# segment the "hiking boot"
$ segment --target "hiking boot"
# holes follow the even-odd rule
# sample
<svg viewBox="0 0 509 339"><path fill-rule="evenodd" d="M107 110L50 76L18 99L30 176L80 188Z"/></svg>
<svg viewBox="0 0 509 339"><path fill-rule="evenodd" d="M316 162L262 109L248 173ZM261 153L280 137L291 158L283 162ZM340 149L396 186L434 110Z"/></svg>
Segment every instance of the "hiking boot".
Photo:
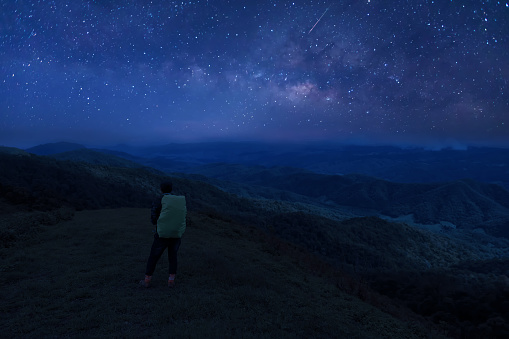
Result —
<svg viewBox="0 0 509 339"><path fill-rule="evenodd" d="M145 275L145 277L143 281L142 279L139 283L139 285L146 288L150 287L150 283L152 278L152 276Z"/></svg>
<svg viewBox="0 0 509 339"><path fill-rule="evenodd" d="M150 287L150 283L144 280L140 280L139 285L142 287L146 288Z"/></svg>
<svg viewBox="0 0 509 339"><path fill-rule="evenodd" d="M171 288L175 287L175 279L176 275L175 273L171 273L170 275L169 273L168 283L168 287Z"/></svg>

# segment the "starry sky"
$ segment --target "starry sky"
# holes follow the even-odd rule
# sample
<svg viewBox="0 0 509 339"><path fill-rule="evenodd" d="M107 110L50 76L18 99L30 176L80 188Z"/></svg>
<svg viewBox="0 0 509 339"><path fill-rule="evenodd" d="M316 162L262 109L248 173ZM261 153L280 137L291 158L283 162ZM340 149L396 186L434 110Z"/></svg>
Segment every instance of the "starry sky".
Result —
<svg viewBox="0 0 509 339"><path fill-rule="evenodd" d="M482 144L509 146L509 3L505 1L414 0L254 1L230 0L170 1L119 0L47 1L0 0L0 145L28 147L45 142L70 141L94 145L119 144L162 144L172 142L225 141L328 141L353 143L445 146Z"/></svg>

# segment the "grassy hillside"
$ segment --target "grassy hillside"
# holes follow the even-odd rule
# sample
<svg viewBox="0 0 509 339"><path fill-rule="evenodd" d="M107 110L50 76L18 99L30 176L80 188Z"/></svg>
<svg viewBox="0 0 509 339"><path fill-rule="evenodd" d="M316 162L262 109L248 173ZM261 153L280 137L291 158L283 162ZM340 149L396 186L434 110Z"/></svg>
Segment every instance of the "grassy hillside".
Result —
<svg viewBox="0 0 509 339"><path fill-rule="evenodd" d="M456 338L509 338L509 258L492 260L478 261L458 265L446 270L438 269L419 272L395 272L378 276L370 280L372 287L395 300L399 300L411 309L438 324L442 324L446 326L450 335ZM482 270L475 272L478 267L482 265Z"/></svg>
<svg viewBox="0 0 509 339"><path fill-rule="evenodd" d="M163 256L153 278L154 286L148 289L138 288L137 283L143 276L145 263L151 244L151 228L148 209L128 209L127 208L77 212L73 219L42 228L24 241L0 250L1 270L0 274L2 313L0 324L3 336L12 337L232 337L254 338L309 337L380 338L438 338L439 334L418 323L399 320L347 293L329 278L320 276L295 257L276 248L273 243L267 242L257 230L194 213L190 214L188 229L184 237L180 253L180 265L176 289L166 288L167 259ZM385 300L385 308L391 308L390 302Z"/></svg>
<svg viewBox="0 0 509 339"><path fill-rule="evenodd" d="M212 271L205 274L206 281L201 281L200 286L222 285L218 298L198 294L210 302L205 305L209 311L218 299L239 300L230 282L221 282L221 276L231 277L242 291L256 279L261 279L264 288L274 289L262 303L260 295L257 302L270 308L277 325L288 311L276 310L281 304L271 304L280 291L287 301L301 298L296 291L286 294L299 279L305 280L319 273L324 275L325 282L385 310L394 311L389 302L376 296L370 286L439 325L447 332L459 338L476 338L478 333L491 333L491 337L504 337L509 331L507 323L500 325L499 319L509 317L506 305L497 301L507 299L504 277L509 271L502 268L507 264L509 245L508 240L478 233L462 233L458 231L431 233L403 223L390 222L373 216L361 216L327 204L301 203L296 193L280 190L278 194L287 194L296 199L253 199L229 193L203 181L167 176L152 171L59 160L27 154L0 154L0 242L3 277L2 286L19 278L23 290L6 290L5 299L12 306L11 313L43 314L48 311L58 310L61 306L44 307L45 298L37 308L30 302L39 298L28 293L30 287L51 299L73 301L74 306L85 305L85 309L107 294L123 299L115 290L125 288L118 284L106 292L93 280L104 280L92 272L104 253L115 257L113 265L109 262L104 266L123 277L130 270L134 259L129 252L136 247L141 232L149 236L142 248L150 246L148 210L160 182L169 178L173 180L176 193L186 195L191 218L190 225L203 231L196 239L196 250L209 247L208 251L195 252L194 266L206 265ZM47 292L53 285L72 293L53 272L46 282L43 270L71 272L67 275L72 286L89 292L71 299ZM289 258L297 275L289 280L271 285L276 276L260 267L273 267L280 257ZM324 302L324 310L314 309L312 314L333 313L337 306ZM143 207L143 218L130 210L104 210L122 207ZM89 290L78 282L81 273L96 290ZM234 307L235 313L222 316L220 320L235 318L241 311ZM254 336L264 336L255 325L248 325ZM41 278L45 287L37 290L33 277ZM331 325L320 325L317 330L326 336ZM139 265L144 266L148 249L138 257ZM100 272L109 281L117 280L105 269ZM81 314L80 318L96 320L97 308L92 315ZM275 272L291 277L286 268L278 267ZM205 273L201 270L188 276L196 279ZM465 311L482 309L483 317ZM290 304L294 308L311 307L303 301L299 305ZM301 324L297 328L309 334L308 325ZM77 267L78 271L62 267L63 263ZM44 238L55 229L54 239ZM60 321L70 317L57 313ZM261 305L258 313L268 312ZM34 258L30 254L41 246ZM19 321L24 322L29 315L23 315ZM263 250L246 249L252 245ZM201 308L194 310L203 318ZM124 219L121 213L127 213L130 218ZM117 308L125 310L126 305L120 304ZM271 332L275 327L267 320ZM301 314L290 318L304 319ZM476 191L493 194L475 187ZM206 233L212 228L219 233ZM124 238L123 230L131 234ZM178 299L184 305L188 299ZM58 257L48 256L54 251ZM313 299L320 297L310 292ZM479 270L485 264L487 271ZM252 304L244 303L247 310ZM275 286L285 286L281 291ZM123 268L118 272L114 266Z"/></svg>
<svg viewBox="0 0 509 339"><path fill-rule="evenodd" d="M433 234L402 224L386 222L378 218L364 217L352 219L356 214L347 210L287 201L268 199L249 199L225 192L209 184L198 181L173 177L177 193L186 195L190 209L223 220L240 222L255 226L264 231L295 243L323 256L327 260L350 270L361 272L372 270L390 271L396 268L420 269L449 266L465 260L485 260L507 255L507 247L504 241L479 235L469 240L467 236L459 240L446 234ZM50 211L67 206L78 210L100 208L149 206L158 192L158 184L167 177L142 169L124 168L56 160L46 157L0 154L0 200L17 205L19 209Z"/></svg>
<svg viewBox="0 0 509 339"><path fill-rule="evenodd" d="M196 167L193 172L222 181L212 182L231 192L251 197L256 196L271 199L307 202L343 209L347 206L395 217L412 214L417 223L426 224L436 224L446 221L461 229L482 229L490 235L509 237L509 231L506 226L509 221L509 191L497 185L483 183L465 179L450 182L421 184L415 183L396 183L361 175L323 175L295 168L279 167L248 166L236 164L220 164L216 163ZM171 172L181 167L179 162L165 157L157 157L149 159L134 158L130 156L134 161L113 155L87 149L80 145L61 143L38 146L32 149L48 152L48 150L73 149L69 152L53 154L55 158L63 160L80 161L112 167L127 167L132 168L143 167L137 161ZM359 157L368 163L370 158L385 157L392 152L379 154L374 150ZM210 147L200 152L211 156L217 151ZM421 152L409 152L410 159L416 160ZM239 153L239 161L256 153ZM401 161L402 154L390 156ZM482 155L475 150L469 150L471 154ZM194 150L191 146L180 150ZM443 158L436 155L435 160ZM502 168L505 160L501 159ZM367 213L360 210L360 215ZM238 183L245 185L239 188ZM499 154L505 154L501 149Z"/></svg>

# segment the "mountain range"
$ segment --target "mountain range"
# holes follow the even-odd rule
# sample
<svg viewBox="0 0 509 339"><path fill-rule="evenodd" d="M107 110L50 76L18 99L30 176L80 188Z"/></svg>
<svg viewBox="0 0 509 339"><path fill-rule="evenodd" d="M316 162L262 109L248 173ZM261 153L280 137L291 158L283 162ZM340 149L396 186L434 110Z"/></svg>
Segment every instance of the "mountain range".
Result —
<svg viewBox="0 0 509 339"><path fill-rule="evenodd" d="M249 143L209 143L205 144L172 144L154 147L136 148L124 146L115 147L117 151L122 151L139 156L143 159L159 159L154 163L164 167L164 161L191 163L188 167L198 164L207 164L220 162L268 167L279 166L299 168L322 174L361 174L395 182L418 183L452 181L467 178L482 182L499 184L509 190L509 149L501 148L475 147L433 150L420 148L401 148L393 146L368 146L325 144L271 144Z"/></svg>
<svg viewBox="0 0 509 339"><path fill-rule="evenodd" d="M197 158L194 162L189 159L168 160L168 156L161 157L162 150L158 147L147 153L153 156L138 157L127 153L96 150L90 150L80 145L63 143L38 146L26 151L48 154L57 159L101 164L110 166L140 168L154 168L166 173L182 171L190 178L189 174L198 174L202 176L200 180L209 182L229 192L244 196L307 203L339 211L346 207L360 211L356 215L376 215L380 217L392 219L404 218L416 224L452 229L476 230L493 236L509 237L509 193L503 186L491 183L498 180L477 181L470 178L456 178L452 181L440 182L429 182L425 179L415 183L401 182L394 182L362 174L335 175L319 173L303 168L283 166L271 166L251 165L245 160L248 153L252 158L255 153L257 159L270 152L263 148L257 152L249 148L240 155L232 155L231 162L244 160L242 164L227 162L212 163L195 165L199 162L204 162L205 153L215 159L220 152L216 150L217 144L210 145L199 153L191 150L195 145L179 147ZM488 158L493 159L492 164L485 171L490 174L489 168L498 164L503 168L509 169L509 158L495 157L493 148L483 152L474 149L470 155L474 164L483 162ZM399 159L398 163L416 163L416 156L409 156L409 160L403 160L409 151L403 149L398 156L396 150L385 151L391 159ZM366 150L358 151L351 158L366 156L376 153L373 158L380 158L382 151L375 152L371 146ZM428 151L435 155L435 162L451 157L450 152L469 152L445 150L446 154L439 154L440 151ZM423 159L430 159L431 155L419 156ZM239 146L235 145L224 149L231 150ZM483 154L477 159L474 154ZM506 150L500 150L500 154L505 154ZM500 165L508 162L508 167ZM452 157L457 161L458 155ZM184 151L173 151L180 154Z"/></svg>
<svg viewBox="0 0 509 339"><path fill-rule="evenodd" d="M44 211L47 219L56 220L66 217L61 210L64 206L79 210L126 207L147 207L157 192L158 183L169 176L175 183L176 193L186 195L190 211L202 214L213 220L253 226L271 238L297 246L339 271L356 275L374 289L398 301L437 324L442 323L451 334L466 332L474 334L483 326L489 326L490 333L509 334L509 327L496 321L509 315L504 303L509 293L509 195L500 174L507 170L507 158L493 156L506 154L504 150L471 150L472 162L463 164L466 173L477 173L486 159L490 159L483 174L486 179L453 177L451 181L435 181L428 178L452 175L429 172L428 177L412 183L407 181L416 173L411 173L394 182L376 175L387 171L398 163L407 170L427 164L436 171L440 159L453 158L444 168L448 167L468 150L425 151L354 147L350 159L365 158L372 175L360 171L342 175L311 170L321 161L303 162L303 158L319 159L330 168L339 168L330 157L334 153L330 149L318 154L314 146L292 158L296 148L287 146L271 150L265 145L226 145L211 144L201 149L199 145L167 146L133 150L123 147L112 150L90 149L80 145L52 144L17 152L10 149L0 155L1 210L8 211L12 205L27 212ZM1 238L5 246L17 235L8 229L2 231ZM490 173L490 168L497 168L500 172Z"/></svg>

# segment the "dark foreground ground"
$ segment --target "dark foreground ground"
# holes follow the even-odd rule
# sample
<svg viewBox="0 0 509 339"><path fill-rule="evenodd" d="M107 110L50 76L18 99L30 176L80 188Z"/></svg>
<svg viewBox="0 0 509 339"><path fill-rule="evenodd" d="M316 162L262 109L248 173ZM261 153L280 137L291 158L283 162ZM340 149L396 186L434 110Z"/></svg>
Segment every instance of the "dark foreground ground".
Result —
<svg viewBox="0 0 509 339"><path fill-rule="evenodd" d="M231 337L254 338L268 337L409 338L439 338L439 334L427 326L414 321L402 321L349 294L335 281L312 272L299 259L280 250L280 245L264 239L256 230L191 212L188 229L182 241L176 289L167 289L167 258L163 254L153 278L153 287L144 290L136 285L143 276L145 264L152 240L148 209L112 209L77 212L73 219L49 226L38 226L27 229L28 234L0 249L0 263L1 305L0 328L2 337L172 337Z"/></svg>

